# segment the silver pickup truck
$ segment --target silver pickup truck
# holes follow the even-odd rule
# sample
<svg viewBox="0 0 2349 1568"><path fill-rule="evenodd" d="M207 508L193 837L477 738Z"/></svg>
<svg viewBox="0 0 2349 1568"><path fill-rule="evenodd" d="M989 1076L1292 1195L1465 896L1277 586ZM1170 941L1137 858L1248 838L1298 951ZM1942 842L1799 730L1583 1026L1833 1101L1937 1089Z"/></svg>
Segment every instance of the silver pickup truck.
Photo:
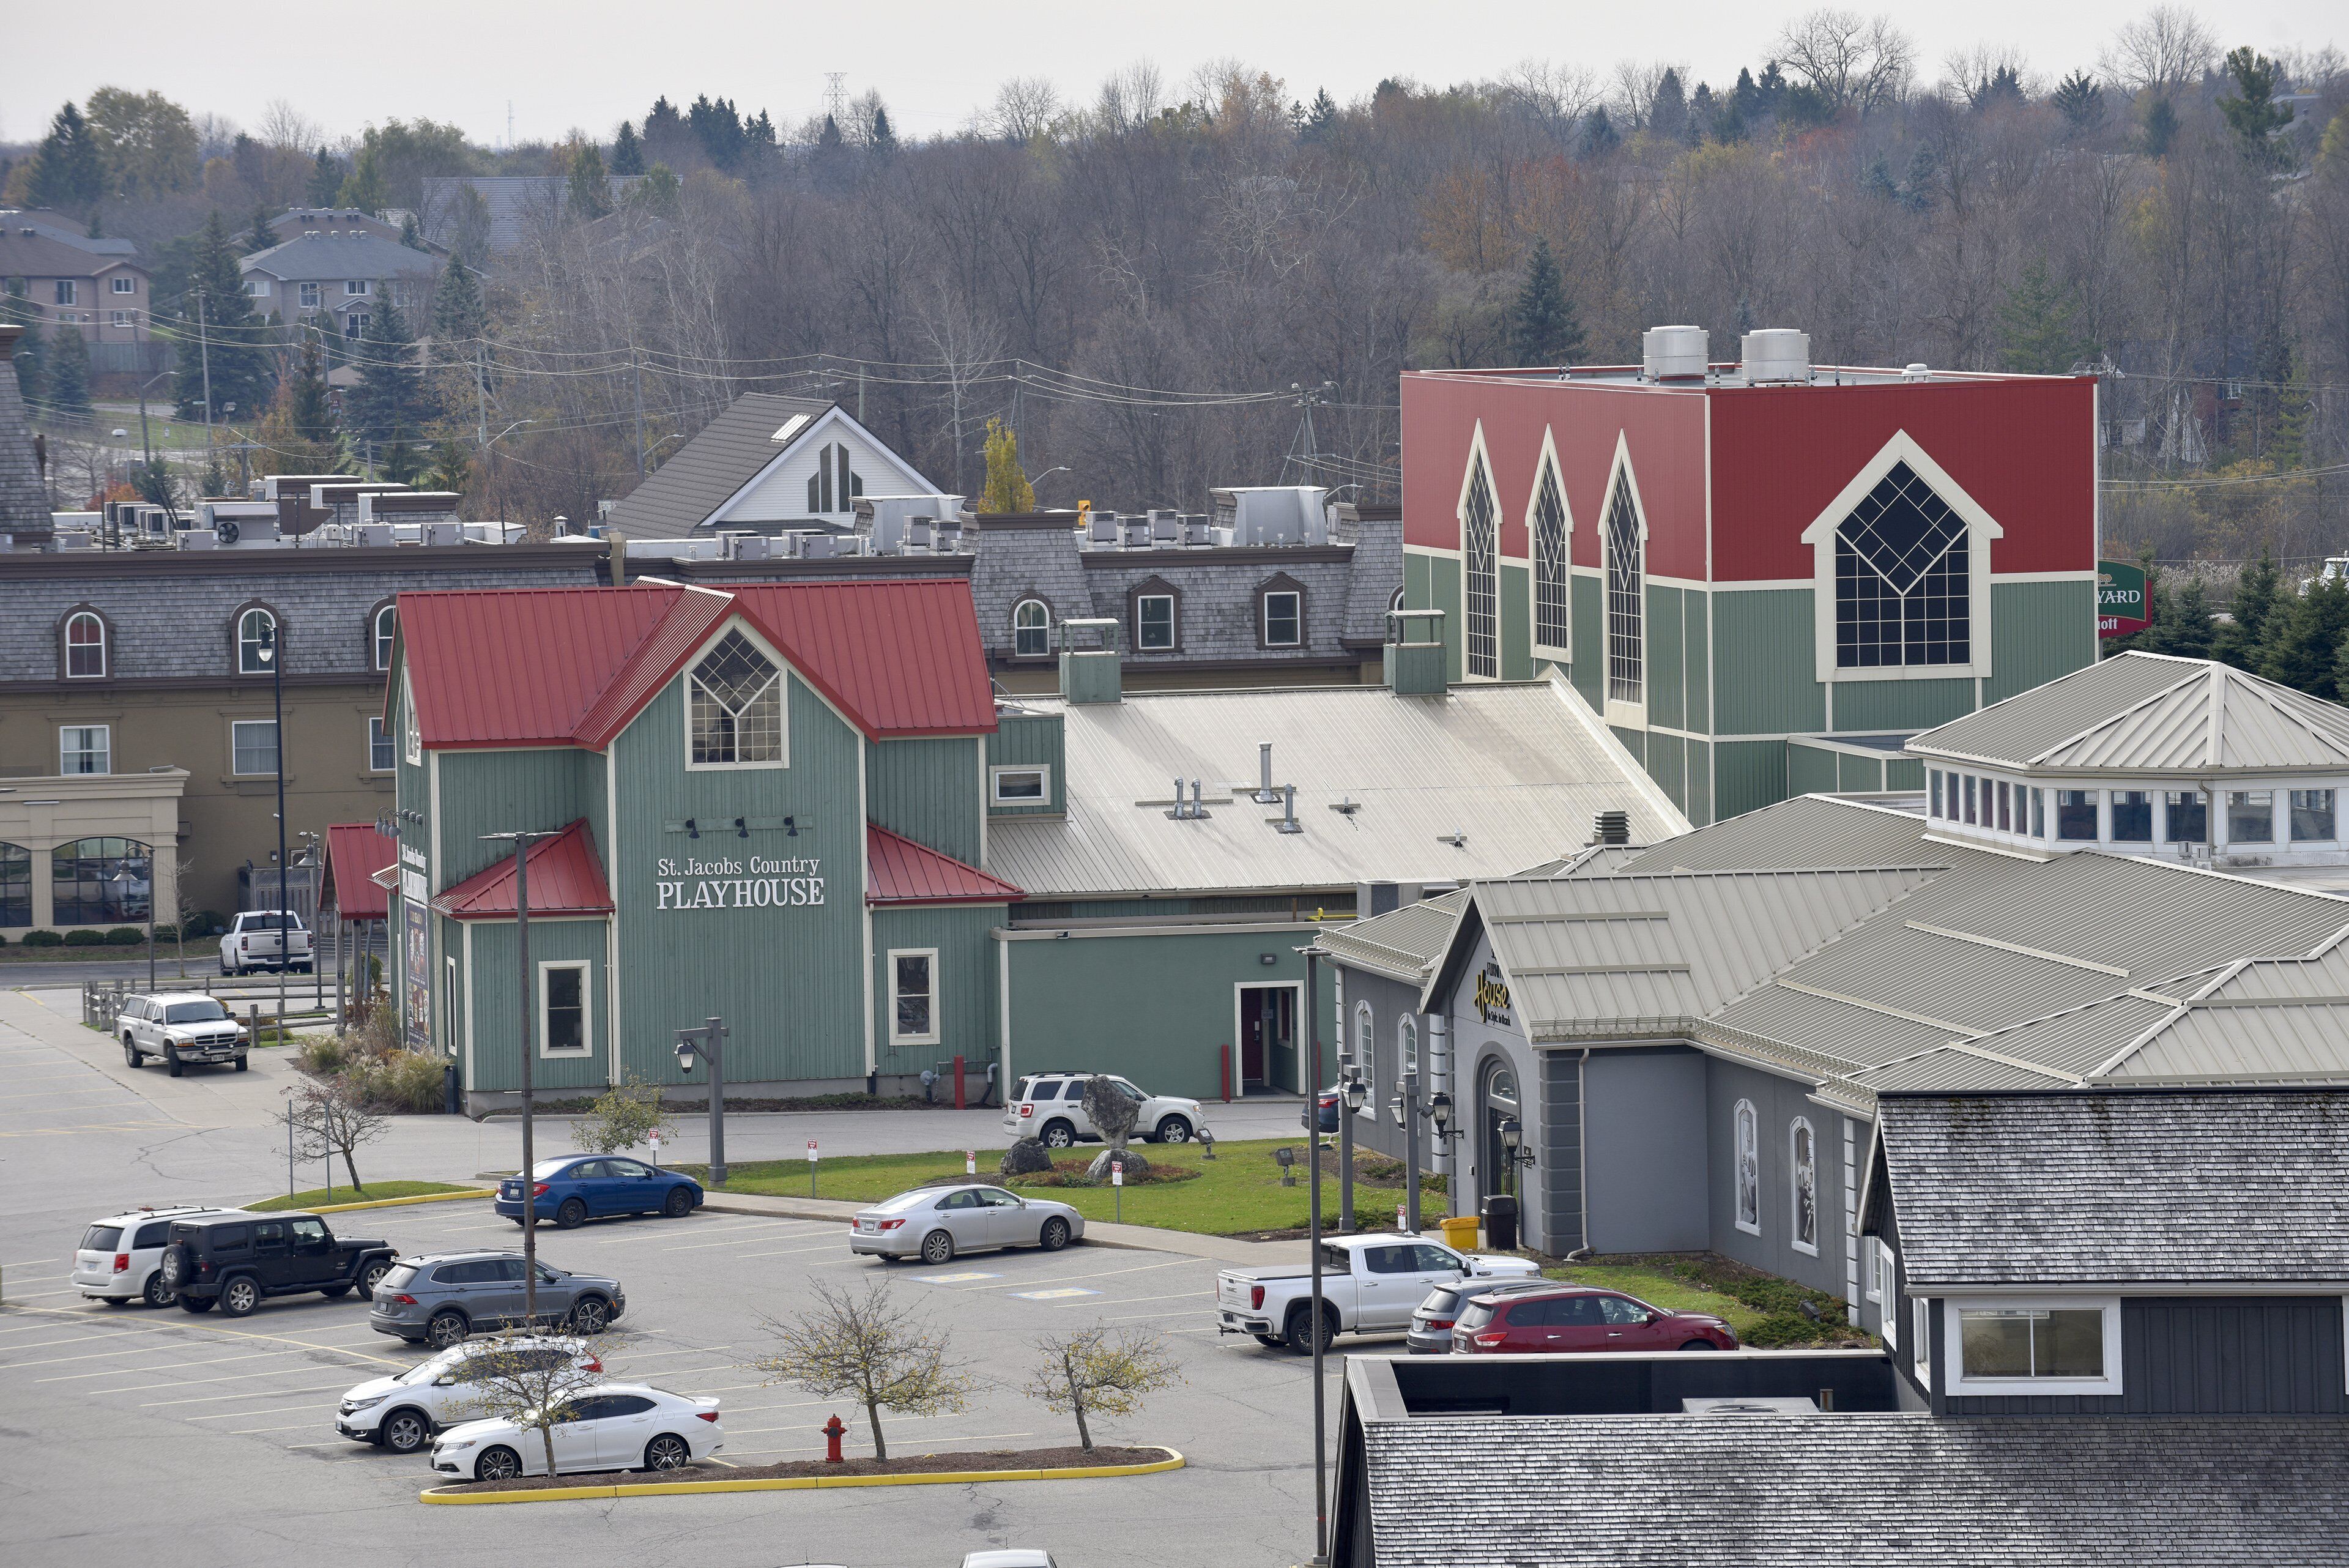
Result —
<svg viewBox="0 0 2349 1568"><path fill-rule="evenodd" d="M309 972L313 960L311 936L298 914L292 911L244 911L234 916L226 933L220 939L220 967L222 975L241 975L254 970L289 969L296 972Z"/></svg>
<svg viewBox="0 0 2349 1568"><path fill-rule="evenodd" d="M1408 1330L1413 1310L1433 1287L1468 1278L1518 1278L1538 1273L1535 1262L1513 1255L1462 1254L1442 1244L1415 1236L1387 1233L1325 1239L1323 1245L1323 1344L1340 1333L1399 1333ZM1247 1333L1265 1345L1303 1354L1311 1350L1310 1267L1309 1263L1224 1269L1217 1276L1216 1297L1219 1333Z"/></svg>

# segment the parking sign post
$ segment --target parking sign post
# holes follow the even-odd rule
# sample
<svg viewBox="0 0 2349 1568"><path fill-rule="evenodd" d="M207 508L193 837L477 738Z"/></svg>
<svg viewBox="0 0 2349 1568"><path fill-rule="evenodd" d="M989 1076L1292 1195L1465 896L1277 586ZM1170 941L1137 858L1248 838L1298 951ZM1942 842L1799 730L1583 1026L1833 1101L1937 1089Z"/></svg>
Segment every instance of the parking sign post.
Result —
<svg viewBox="0 0 2349 1568"><path fill-rule="evenodd" d="M818 1166L820 1156L818 1139L811 1138L807 1145L807 1159L809 1164L811 1183L811 1198L817 1196Z"/></svg>
<svg viewBox="0 0 2349 1568"><path fill-rule="evenodd" d="M1115 1220L1122 1223L1122 1192L1123 1182L1123 1170L1122 1159L1112 1159L1111 1173L1113 1190L1113 1204Z"/></svg>

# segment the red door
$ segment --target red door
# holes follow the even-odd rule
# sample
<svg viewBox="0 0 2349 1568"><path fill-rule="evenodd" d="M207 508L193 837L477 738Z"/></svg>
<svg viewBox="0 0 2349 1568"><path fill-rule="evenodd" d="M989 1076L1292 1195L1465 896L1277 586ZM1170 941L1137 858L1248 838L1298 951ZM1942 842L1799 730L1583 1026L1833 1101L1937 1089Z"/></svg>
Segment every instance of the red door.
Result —
<svg viewBox="0 0 2349 1568"><path fill-rule="evenodd" d="M1264 1083L1267 1033L1263 991L1251 988L1241 992L1242 1085L1260 1085Z"/></svg>

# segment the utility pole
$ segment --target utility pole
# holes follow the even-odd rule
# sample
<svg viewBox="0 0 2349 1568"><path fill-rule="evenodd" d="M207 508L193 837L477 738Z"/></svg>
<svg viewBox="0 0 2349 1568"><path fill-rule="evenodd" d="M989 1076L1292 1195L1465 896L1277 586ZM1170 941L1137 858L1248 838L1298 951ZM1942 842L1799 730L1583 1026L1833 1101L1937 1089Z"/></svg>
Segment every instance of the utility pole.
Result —
<svg viewBox="0 0 2349 1568"><path fill-rule="evenodd" d="M632 369L634 385L636 473L640 482L645 476L646 452L641 353L632 348Z"/></svg>
<svg viewBox="0 0 2349 1568"><path fill-rule="evenodd" d="M525 1272L525 1324L535 1328L537 1283L535 1246L536 1199L534 1189L533 1064L534 989L529 954L527 877L527 851L534 840L557 836L561 830L517 830L481 836L482 841L512 842L514 846L516 918L519 962L520 1066L523 1147L518 1183L521 1189Z"/></svg>
<svg viewBox="0 0 2349 1568"><path fill-rule="evenodd" d="M212 397L209 371L208 336L208 297L205 291L199 289L197 293L200 344L204 395L204 418L208 464L212 456Z"/></svg>
<svg viewBox="0 0 2349 1568"><path fill-rule="evenodd" d="M1310 1071L1307 1101L1309 1158L1311 1169L1309 1217L1309 1240L1310 1250L1310 1315L1307 1329L1312 1354L1313 1427L1316 1515L1314 1568L1326 1568L1329 1564L1326 1419L1323 1383L1325 1350L1322 1220L1319 1098L1322 1070L1318 1007L1319 949L1307 948L1306 1026Z"/></svg>

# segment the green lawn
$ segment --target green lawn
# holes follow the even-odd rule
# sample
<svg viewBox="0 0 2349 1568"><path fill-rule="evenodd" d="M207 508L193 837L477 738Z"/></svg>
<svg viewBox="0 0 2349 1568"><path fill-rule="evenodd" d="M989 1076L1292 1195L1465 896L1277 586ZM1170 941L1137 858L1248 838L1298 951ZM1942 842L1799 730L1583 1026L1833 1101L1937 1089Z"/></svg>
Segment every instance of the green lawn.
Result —
<svg viewBox="0 0 2349 1568"><path fill-rule="evenodd" d="M332 1189L319 1188L243 1206L249 1210L259 1211L309 1209L323 1205L367 1201L475 1189L462 1185L415 1180L377 1180L367 1185L362 1192L343 1182Z"/></svg>
<svg viewBox="0 0 2349 1568"><path fill-rule="evenodd" d="M1694 1284L1654 1267L1630 1264L1583 1263L1543 1271L1547 1276L1623 1293L1666 1310L1706 1313L1723 1318L1743 1337L1767 1315L1720 1291L1700 1291Z"/></svg>
<svg viewBox="0 0 2349 1568"><path fill-rule="evenodd" d="M1868 1345L1874 1338L1848 1325L1840 1299L1714 1256L1628 1257L1619 1262L1588 1262L1544 1270L1546 1276L1622 1292L1667 1310L1708 1313L1728 1322L1743 1342L1761 1349L1803 1345ZM1814 1317L1801 1310L1806 1302Z"/></svg>
<svg viewBox="0 0 2349 1568"><path fill-rule="evenodd" d="M1282 1146L1303 1148L1301 1138L1217 1143L1214 1160L1206 1161L1200 1144L1135 1146L1152 1164L1197 1169L1202 1175L1181 1182L1127 1187L1123 1193L1123 1220L1127 1223L1221 1235L1304 1227L1309 1220L1308 1174L1299 1169L1295 1187L1283 1187L1270 1151ZM821 1161L813 1194L823 1199L875 1201L931 1179L960 1178L965 1170L959 1150L920 1155L828 1158ZM803 1198L812 1192L804 1159L732 1164L725 1191ZM1068 1203L1090 1219L1107 1220L1117 1217L1118 1194L1111 1188L1026 1187L1014 1179L1012 1188ZM1367 1222L1392 1219L1400 1189L1357 1187L1360 1217ZM1324 1221L1334 1226L1339 1203L1335 1173L1324 1175ZM978 1149L979 1176L994 1179L1004 1145ZM1091 1160L1100 1146L1081 1146L1061 1158ZM1441 1210L1441 1196L1432 1199L1425 1221L1431 1230ZM704 1167L677 1167L701 1177Z"/></svg>

